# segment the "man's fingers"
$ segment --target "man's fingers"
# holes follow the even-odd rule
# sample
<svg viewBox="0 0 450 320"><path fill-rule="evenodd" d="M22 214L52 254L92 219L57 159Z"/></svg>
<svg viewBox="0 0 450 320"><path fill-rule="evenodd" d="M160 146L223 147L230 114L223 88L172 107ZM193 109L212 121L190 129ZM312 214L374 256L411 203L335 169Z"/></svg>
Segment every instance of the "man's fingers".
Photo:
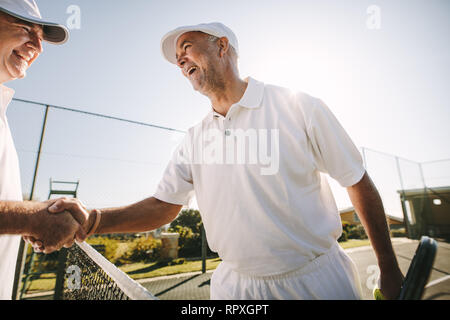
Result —
<svg viewBox="0 0 450 320"><path fill-rule="evenodd" d="M75 239L73 239L63 245L64 248L71 248L73 245L75 241Z"/></svg>
<svg viewBox="0 0 450 320"><path fill-rule="evenodd" d="M44 248L42 241L37 240L32 236L23 236L24 241L31 245L34 251L37 252L41 252Z"/></svg>
<svg viewBox="0 0 450 320"><path fill-rule="evenodd" d="M84 229L80 226L80 227L76 233L75 236L76 240L80 242L84 242L86 240L87 236L87 235Z"/></svg>
<svg viewBox="0 0 450 320"><path fill-rule="evenodd" d="M43 245L44 244L40 241L39 240L35 241L33 245L38 247L42 247Z"/></svg>
<svg viewBox="0 0 450 320"><path fill-rule="evenodd" d="M65 201L68 199L64 198L61 198L56 201L51 205L49 206L48 211L51 213L59 213L65 210Z"/></svg>
<svg viewBox="0 0 450 320"><path fill-rule="evenodd" d="M72 198L70 199L66 198L62 198L57 201L47 209L51 213L60 213L64 211L69 211L75 220L81 225L85 224L88 218L89 214L82 203L78 199Z"/></svg>
<svg viewBox="0 0 450 320"><path fill-rule="evenodd" d="M31 245L32 245L34 251L40 253L38 252L42 252L45 249L42 241L37 240L32 237L34 240Z"/></svg>
<svg viewBox="0 0 450 320"><path fill-rule="evenodd" d="M45 254L49 254L57 250L57 248L53 247L46 247L43 249L43 253Z"/></svg>
<svg viewBox="0 0 450 320"><path fill-rule="evenodd" d="M31 239L35 239L31 236L23 236L23 239L26 243L31 244L33 243L33 240Z"/></svg>

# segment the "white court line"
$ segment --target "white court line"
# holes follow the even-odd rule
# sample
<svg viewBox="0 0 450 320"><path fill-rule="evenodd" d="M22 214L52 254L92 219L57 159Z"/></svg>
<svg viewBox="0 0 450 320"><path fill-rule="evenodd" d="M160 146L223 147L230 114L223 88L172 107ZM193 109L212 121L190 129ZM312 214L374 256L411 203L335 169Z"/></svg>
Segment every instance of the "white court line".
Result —
<svg viewBox="0 0 450 320"><path fill-rule="evenodd" d="M425 288L429 288L429 287L433 286L442 282L450 279L450 275L448 275L443 277L430 282L425 286Z"/></svg>

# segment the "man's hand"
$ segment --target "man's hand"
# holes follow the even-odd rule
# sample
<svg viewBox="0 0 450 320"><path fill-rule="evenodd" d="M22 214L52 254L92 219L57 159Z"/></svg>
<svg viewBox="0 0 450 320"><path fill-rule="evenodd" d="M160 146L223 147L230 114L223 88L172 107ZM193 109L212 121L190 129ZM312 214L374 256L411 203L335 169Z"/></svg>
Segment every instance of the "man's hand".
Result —
<svg viewBox="0 0 450 320"><path fill-rule="evenodd" d="M80 200L75 199L62 198L55 200L50 200L42 203L47 205L48 215L58 216L53 213L59 213L70 214L74 220L78 223L78 229L75 238L82 243L86 238L86 231L90 224L88 212ZM41 238L31 235L27 235L23 237L25 241L31 244L36 252L41 252L48 253L47 247L49 245ZM63 246L69 249L74 243L74 237L66 239L68 240L59 244L56 250L59 250Z"/></svg>
<svg viewBox="0 0 450 320"><path fill-rule="evenodd" d="M101 221L97 220L99 216L94 210L88 213L83 204L78 199L59 199L54 201L54 205L50 206L49 211L56 216L60 215L56 212L69 211L79 221L86 232L91 232L92 227L99 221L95 231L96 234L114 233L132 233L143 232L156 229L173 221L181 210L182 206L165 202L153 197L148 198L128 206L113 208L101 209ZM37 242L34 247L39 247Z"/></svg>
<svg viewBox="0 0 450 320"><path fill-rule="evenodd" d="M397 299L400 293L401 288L404 277L400 270L397 268L390 270L381 270L380 277L380 288L381 292L385 298L385 299L389 300L393 300Z"/></svg>
<svg viewBox="0 0 450 320"><path fill-rule="evenodd" d="M51 213L60 213L65 211L69 211L73 217L83 228L86 232L89 231L90 224L93 222L89 220L90 214L84 205L81 201L75 198L60 198L55 201L49 206L48 211Z"/></svg>
<svg viewBox="0 0 450 320"><path fill-rule="evenodd" d="M403 276L399 268L390 238L389 231L381 198L375 186L369 176L366 172L361 180L356 184L347 188L350 199L361 221L373 247L377 258L380 269L380 290L386 299L395 299L397 298L401 288Z"/></svg>
<svg viewBox="0 0 450 320"><path fill-rule="evenodd" d="M37 203L29 216L29 225L26 232L23 235L25 240L31 242L35 240L32 244L36 251L42 251L47 254L60 249L62 246L72 244L76 238L79 241L84 241L86 237L86 233L80 224L70 213L66 211L56 215L49 213L48 207L54 203L54 201L45 201L47 202Z"/></svg>

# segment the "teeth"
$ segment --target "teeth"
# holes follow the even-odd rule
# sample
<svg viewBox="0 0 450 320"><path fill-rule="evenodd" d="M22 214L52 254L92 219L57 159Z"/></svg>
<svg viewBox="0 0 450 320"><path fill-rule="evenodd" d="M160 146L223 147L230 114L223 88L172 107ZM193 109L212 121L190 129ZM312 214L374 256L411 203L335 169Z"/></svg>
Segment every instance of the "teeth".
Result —
<svg viewBox="0 0 450 320"><path fill-rule="evenodd" d="M30 58L25 57L20 54L17 52L15 52L16 54L17 55L22 59L26 61L27 62L29 62Z"/></svg>

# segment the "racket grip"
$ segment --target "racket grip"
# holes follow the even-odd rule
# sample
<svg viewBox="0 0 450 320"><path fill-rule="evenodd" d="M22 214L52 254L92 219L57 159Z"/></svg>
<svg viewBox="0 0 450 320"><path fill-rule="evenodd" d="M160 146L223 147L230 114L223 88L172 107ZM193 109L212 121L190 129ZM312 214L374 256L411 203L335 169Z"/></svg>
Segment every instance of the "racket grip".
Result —
<svg viewBox="0 0 450 320"><path fill-rule="evenodd" d="M380 289L381 285L381 282L379 278L378 277L377 284L373 290L373 296L375 300L386 300Z"/></svg>
<svg viewBox="0 0 450 320"><path fill-rule="evenodd" d="M373 291L373 296L375 300L386 300L382 293L381 294L381 290L377 287L375 287Z"/></svg>

